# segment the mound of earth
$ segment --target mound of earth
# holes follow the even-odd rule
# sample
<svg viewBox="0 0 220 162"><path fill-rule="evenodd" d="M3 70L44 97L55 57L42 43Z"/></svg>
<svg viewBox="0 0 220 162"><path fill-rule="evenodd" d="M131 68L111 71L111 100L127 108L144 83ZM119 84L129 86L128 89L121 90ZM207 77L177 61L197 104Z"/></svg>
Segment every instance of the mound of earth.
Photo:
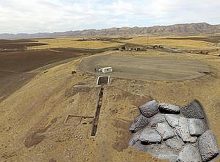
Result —
<svg viewBox="0 0 220 162"><path fill-rule="evenodd" d="M95 69L102 67L113 67L113 72L108 74L113 77L122 78L134 79L139 80L185 80L194 79L205 75L210 73L209 66L197 60L190 59L190 60L183 57L176 58L169 56L164 57L160 56L149 56L145 55L139 56L132 56L125 52L118 52L120 53L115 53L104 55L99 55L88 57L82 60L79 68L84 71L98 75L101 73L96 73Z"/></svg>

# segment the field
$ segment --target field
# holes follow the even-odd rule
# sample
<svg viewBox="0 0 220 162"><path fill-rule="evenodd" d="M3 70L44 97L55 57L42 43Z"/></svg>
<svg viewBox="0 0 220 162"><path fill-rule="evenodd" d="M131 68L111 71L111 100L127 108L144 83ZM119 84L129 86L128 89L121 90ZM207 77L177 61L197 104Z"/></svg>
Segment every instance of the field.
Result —
<svg viewBox="0 0 220 162"><path fill-rule="evenodd" d="M156 44L163 45L167 47L185 49L201 49L199 50L206 49L211 49L216 48L216 42L211 41L211 42L206 40L211 40L206 37L205 38L207 39L204 39L204 37L186 37L182 38L174 37L135 37L135 38L128 40L127 40L124 42L140 44L144 45L149 44ZM219 40L218 36L216 39Z"/></svg>
<svg viewBox="0 0 220 162"><path fill-rule="evenodd" d="M107 41L99 41L95 40L87 41L79 41L79 39L75 38L61 38L57 39L37 39L34 41L38 41L43 44L47 44L46 45L38 46L33 46L28 49L40 49L57 48L80 48L93 49L97 49L104 48L113 47L121 45L120 43Z"/></svg>
<svg viewBox="0 0 220 162"><path fill-rule="evenodd" d="M81 49L67 48L60 46L52 46L55 48L46 48L35 50L37 49L28 49L34 46L40 48L46 43L40 43L34 40L0 40L0 54L0 101L22 86L34 76L37 74L36 69L44 67L48 68L48 66L54 66L66 60L72 59L86 55L90 55L101 52L106 50L99 49L97 50L87 49ZM54 40L52 39L46 39L49 40Z"/></svg>
<svg viewBox="0 0 220 162"><path fill-rule="evenodd" d="M183 106L195 99L199 100L202 104L209 120L209 125L215 134L220 146L220 104L219 100L220 92L220 60L218 48L215 43L199 39L179 38L157 38L137 37L128 40L106 41L95 40L79 41L75 38L72 44L72 38L46 39L36 39L33 43L41 43L36 46L21 48L0 52L0 94L2 98L0 102L0 161L20 161L53 162L57 161L82 162L88 161L93 162L132 162L141 161L154 162L162 161L145 152L138 151L127 145L131 135L128 130L131 123L139 112L137 107L153 98L161 102L165 102ZM169 47L189 49L217 49L214 53L207 54L175 53L152 49L144 51L121 51L113 49L125 42L146 45L160 44ZM101 87L96 85L97 74L93 73L96 66L113 66L113 71L110 85L104 86L102 104L95 136L91 136L93 125L93 120L95 116Z"/></svg>
<svg viewBox="0 0 220 162"><path fill-rule="evenodd" d="M33 70L37 70L36 69L44 66L50 64L67 59L76 57L81 55L84 53L76 52L71 52L65 51L55 52L47 50L44 50L40 51L25 51L5 53L0 53L0 85L0 99L5 97L15 90L23 85L22 82L26 82L27 81L33 76L38 73Z"/></svg>

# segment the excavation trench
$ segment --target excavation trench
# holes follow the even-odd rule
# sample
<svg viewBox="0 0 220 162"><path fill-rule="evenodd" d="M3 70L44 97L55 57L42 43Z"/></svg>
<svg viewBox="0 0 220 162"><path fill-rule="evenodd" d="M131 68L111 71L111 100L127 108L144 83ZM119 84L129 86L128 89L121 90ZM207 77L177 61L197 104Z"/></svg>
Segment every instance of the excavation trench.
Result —
<svg viewBox="0 0 220 162"><path fill-rule="evenodd" d="M91 131L91 136L95 136L96 134L98 125L99 117L102 105L103 95L104 87L102 86L100 90L99 94L98 98L99 97L97 104L95 116L93 123L92 132Z"/></svg>

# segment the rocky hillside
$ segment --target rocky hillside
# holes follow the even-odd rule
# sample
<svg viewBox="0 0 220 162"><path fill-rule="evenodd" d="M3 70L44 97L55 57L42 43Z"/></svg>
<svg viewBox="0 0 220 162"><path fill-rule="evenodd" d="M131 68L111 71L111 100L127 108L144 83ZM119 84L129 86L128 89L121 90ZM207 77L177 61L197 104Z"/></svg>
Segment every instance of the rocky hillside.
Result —
<svg viewBox="0 0 220 162"><path fill-rule="evenodd" d="M0 39L4 39L29 38L46 38L50 37L71 36L79 37L98 36L125 36L146 35L156 35L165 36L172 35L181 36L188 35L209 34L213 34L220 33L220 25L211 25L207 23L192 23L190 24L179 24L167 26L163 26L143 27L129 27L115 28L103 29L99 30L93 29L77 31L58 32L52 33L45 33L27 34L23 33L19 34L0 34Z"/></svg>

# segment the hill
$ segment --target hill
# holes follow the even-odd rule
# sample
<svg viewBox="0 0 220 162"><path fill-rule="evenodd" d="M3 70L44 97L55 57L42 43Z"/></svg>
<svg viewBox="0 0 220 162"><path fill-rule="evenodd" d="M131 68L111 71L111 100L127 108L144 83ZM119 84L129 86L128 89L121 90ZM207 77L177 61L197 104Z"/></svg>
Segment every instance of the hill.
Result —
<svg viewBox="0 0 220 162"><path fill-rule="evenodd" d="M129 27L115 28L103 29L99 30L93 29L77 31L56 32L52 33L42 33L28 34L24 33L16 34L0 34L0 39L18 39L37 38L52 38L65 36L82 37L90 37L97 36L95 37L108 36L130 36L145 35L170 36L174 35L177 36L194 35L203 34L216 34L220 33L220 25L213 25L206 23L192 23L190 24L178 24L166 26L141 27Z"/></svg>

